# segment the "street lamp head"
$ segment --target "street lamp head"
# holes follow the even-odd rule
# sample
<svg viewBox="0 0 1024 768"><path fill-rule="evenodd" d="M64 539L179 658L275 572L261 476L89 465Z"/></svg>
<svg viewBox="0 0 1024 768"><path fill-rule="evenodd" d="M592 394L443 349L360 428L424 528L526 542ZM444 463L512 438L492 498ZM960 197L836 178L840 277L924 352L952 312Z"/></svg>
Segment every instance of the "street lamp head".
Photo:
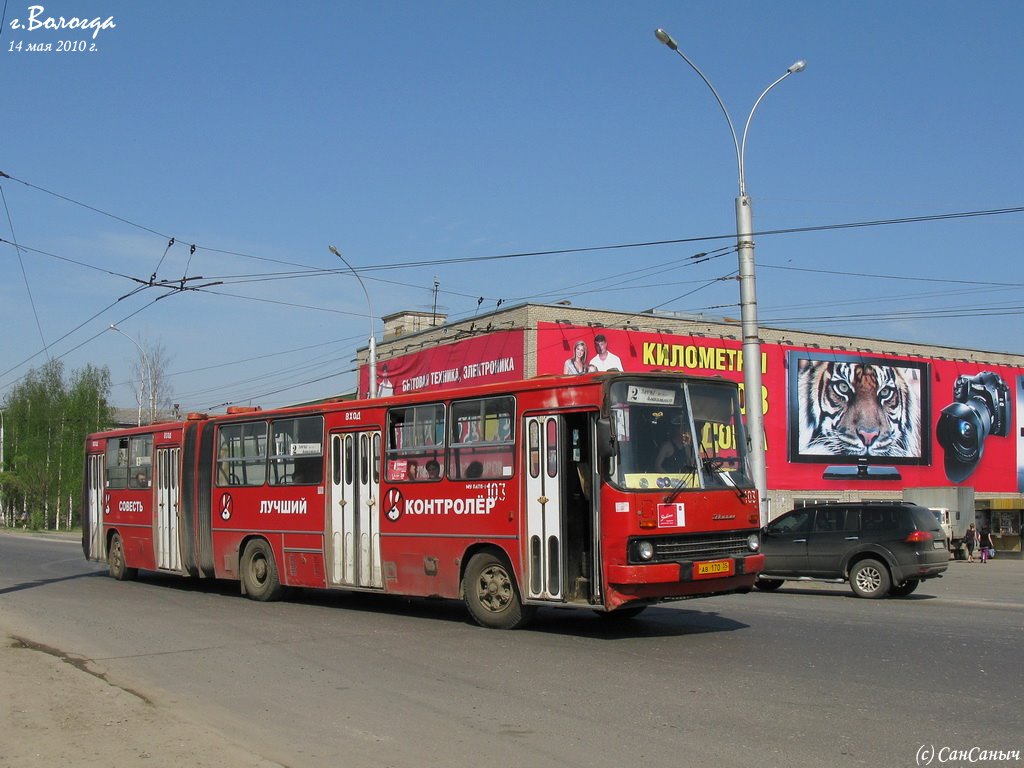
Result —
<svg viewBox="0 0 1024 768"><path fill-rule="evenodd" d="M369 293L360 275L334 245L329 245L329 251L338 258L347 266L359 283L366 297L370 327L368 346L369 388L368 396L372 398L376 396L376 349L374 327L374 316Z"/></svg>
<svg viewBox="0 0 1024 768"><path fill-rule="evenodd" d="M656 38L683 59L705 83L713 94L727 121L734 144L738 171L739 195L736 199L736 213L737 251L739 259L740 304L741 316L739 322L743 339L743 355L745 360L756 361L761 359L761 345L758 329L755 281L753 232L750 200L746 192L744 165L747 136L754 113L764 97L777 85L791 75L804 70L807 62L799 60L790 66L784 74L774 80L759 96L748 114L741 141L738 137L729 111L711 82L697 66L680 50L675 40L661 27L655 31ZM760 499L761 525L766 523L767 476L764 452L764 429L761 408L748 408L746 414L747 432L750 449L751 474ZM761 365L744 365L744 388L749 393L762 392Z"/></svg>
<svg viewBox="0 0 1024 768"><path fill-rule="evenodd" d="M662 28L658 28L655 32L655 35L658 40L674 51L678 50L678 45L674 39Z"/></svg>

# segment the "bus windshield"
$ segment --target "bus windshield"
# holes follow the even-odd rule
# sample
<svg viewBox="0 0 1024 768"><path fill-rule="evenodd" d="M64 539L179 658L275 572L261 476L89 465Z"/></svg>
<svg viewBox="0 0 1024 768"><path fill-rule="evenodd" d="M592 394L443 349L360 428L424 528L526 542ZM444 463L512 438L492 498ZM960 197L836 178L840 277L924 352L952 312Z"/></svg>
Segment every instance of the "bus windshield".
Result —
<svg viewBox="0 0 1024 768"><path fill-rule="evenodd" d="M634 490L654 490L702 488L749 488L753 486L748 470L745 434L740 417L738 391L733 384L667 379L661 381L648 379L632 381L625 379L613 383L610 389L610 416L619 451L609 480L619 487Z"/></svg>

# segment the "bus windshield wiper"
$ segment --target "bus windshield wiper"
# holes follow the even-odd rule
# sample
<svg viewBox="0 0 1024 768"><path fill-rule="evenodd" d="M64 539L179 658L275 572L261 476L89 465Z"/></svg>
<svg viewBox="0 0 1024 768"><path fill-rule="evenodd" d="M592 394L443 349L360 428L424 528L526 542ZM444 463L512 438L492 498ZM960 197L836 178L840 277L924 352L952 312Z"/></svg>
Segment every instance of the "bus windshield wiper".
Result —
<svg viewBox="0 0 1024 768"><path fill-rule="evenodd" d="M696 466L678 480L664 500L665 505L673 503L683 489L688 486L692 486L697 473Z"/></svg>

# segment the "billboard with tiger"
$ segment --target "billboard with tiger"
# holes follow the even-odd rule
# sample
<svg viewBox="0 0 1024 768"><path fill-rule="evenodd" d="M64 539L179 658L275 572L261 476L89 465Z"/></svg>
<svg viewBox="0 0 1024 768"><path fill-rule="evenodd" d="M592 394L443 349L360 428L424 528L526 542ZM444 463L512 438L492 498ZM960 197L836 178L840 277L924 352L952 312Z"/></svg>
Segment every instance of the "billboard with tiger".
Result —
<svg viewBox="0 0 1024 768"><path fill-rule="evenodd" d="M762 343L762 391L757 400L764 414L768 477L770 488L895 490L899 487L965 484L986 492L1024 492L1024 430L1020 429L1024 397L1024 369L960 360ZM670 370L719 375L743 384L743 348L739 339L539 322L536 335L537 374L575 375L614 368L626 371Z"/></svg>

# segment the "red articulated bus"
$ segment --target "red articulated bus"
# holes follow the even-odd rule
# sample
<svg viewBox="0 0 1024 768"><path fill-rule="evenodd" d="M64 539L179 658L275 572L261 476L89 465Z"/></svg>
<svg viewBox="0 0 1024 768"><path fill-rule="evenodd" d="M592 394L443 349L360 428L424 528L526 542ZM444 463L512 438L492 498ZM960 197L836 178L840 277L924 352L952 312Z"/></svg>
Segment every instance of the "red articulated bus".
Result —
<svg viewBox="0 0 1024 768"><path fill-rule="evenodd" d="M660 601L749 591L760 568L758 499L746 468L746 442L735 383L668 373L604 373L572 377L548 377L462 389L277 409L234 408L224 415L191 414L185 421L97 433L87 437L83 546L87 559L106 562L114 579L132 579L140 569L199 577L240 580L242 593L258 601L279 599L287 586L462 599L479 625L509 629L525 623L540 606L582 607L612 616L631 616Z"/></svg>

